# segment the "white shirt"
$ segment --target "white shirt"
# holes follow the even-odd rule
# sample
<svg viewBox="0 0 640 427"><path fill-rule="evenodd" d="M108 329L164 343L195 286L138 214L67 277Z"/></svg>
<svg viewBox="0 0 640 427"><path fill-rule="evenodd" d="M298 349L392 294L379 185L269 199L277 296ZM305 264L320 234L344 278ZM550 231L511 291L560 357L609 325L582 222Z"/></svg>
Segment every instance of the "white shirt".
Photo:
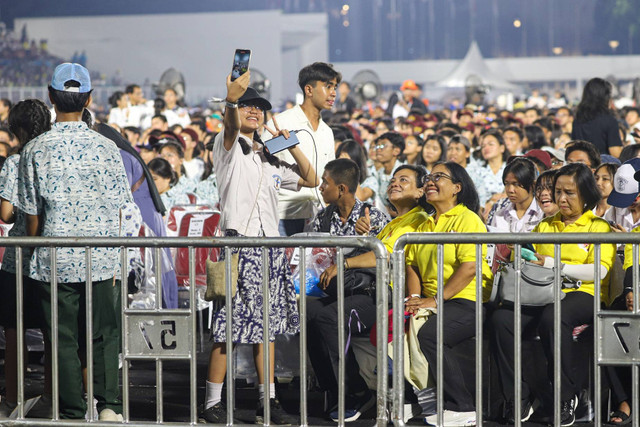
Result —
<svg viewBox="0 0 640 427"><path fill-rule="evenodd" d="M531 232L540 221L546 216L538 205L534 197L522 218L518 218L516 213L515 206L507 197L495 204L496 208L491 219L487 225L491 227L490 231L497 232L505 232L516 233Z"/></svg>
<svg viewBox="0 0 640 427"><path fill-rule="evenodd" d="M300 142L299 147L319 176L323 173L326 164L330 161L335 159L334 140L333 133L329 126L320 118L318 129L314 131L309 120L299 105L277 115L276 119L280 129L295 130L306 129L296 133ZM297 192L286 190L280 191L279 197L278 210L281 219L310 219L314 217L318 209L322 205L321 196L317 188L305 188ZM280 159L294 165L295 161L289 151L285 150L275 155ZM262 135L263 141L269 140L273 136L266 130ZM267 125L274 130L273 121L269 121Z"/></svg>
<svg viewBox="0 0 640 427"><path fill-rule="evenodd" d="M297 166L293 166L282 162L278 168L268 163L261 149L245 155L237 137L229 151L224 148L224 129L216 136L213 148L213 164L217 179L220 199L222 230L232 229L245 236L259 236L263 235L269 237L279 236L278 225L278 193L283 189L295 191L299 189L298 183L300 179ZM243 138L249 144L254 143Z"/></svg>
<svg viewBox="0 0 640 427"><path fill-rule="evenodd" d="M180 124L183 128L187 126L191 123L190 117L187 110L182 107L177 107L172 110L166 109L161 112L167 119L168 126L170 127L176 124Z"/></svg>
<svg viewBox="0 0 640 427"><path fill-rule="evenodd" d="M127 120L126 126L130 126L142 128L144 129L149 127L151 118L154 114L153 101L148 101L152 104L129 105L129 114Z"/></svg>
<svg viewBox="0 0 640 427"><path fill-rule="evenodd" d="M121 128L128 126L127 121L129 113L129 107L123 109L115 107L110 109L108 120L108 124L115 124Z"/></svg>
<svg viewBox="0 0 640 427"><path fill-rule="evenodd" d="M640 220L634 222L632 212L627 208L611 207L613 208L608 209L603 218L609 222L613 222L622 226L629 232L635 228L640 225Z"/></svg>

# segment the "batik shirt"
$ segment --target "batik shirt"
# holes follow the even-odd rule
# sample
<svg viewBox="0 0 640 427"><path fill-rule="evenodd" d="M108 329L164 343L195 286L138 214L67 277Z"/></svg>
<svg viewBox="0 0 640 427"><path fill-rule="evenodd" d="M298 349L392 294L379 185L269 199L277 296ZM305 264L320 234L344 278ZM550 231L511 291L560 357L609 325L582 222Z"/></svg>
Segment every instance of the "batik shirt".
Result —
<svg viewBox="0 0 640 427"><path fill-rule="evenodd" d="M29 215L41 215L43 237L118 237L120 227L120 209L133 200L119 150L112 141L89 129L84 122L61 122L53 125L51 130L34 139L25 146L19 164L18 193L18 207ZM85 248L56 248L58 282L63 283L85 282L86 278ZM91 277L93 281L107 280L120 274L119 248L92 248ZM51 274L50 267L51 255L49 247L39 247L34 250L31 260L29 276L38 281L49 281Z"/></svg>
<svg viewBox="0 0 640 427"><path fill-rule="evenodd" d="M5 162L0 174L0 197L15 205L17 197L17 187L18 165L20 156L16 154L9 157ZM7 236L26 236L26 221L24 213L20 210L16 208L14 223ZM12 273L16 273L16 264L15 247L6 247L2 261L2 270ZM29 269L29 256L30 252L29 248L23 248L23 273L28 275Z"/></svg>
<svg viewBox="0 0 640 427"><path fill-rule="evenodd" d="M217 181L215 173L213 173L206 179L202 181L198 182L195 190L195 194L200 198L203 199L203 202L210 205L211 207L215 207L218 203L220 198L217 185Z"/></svg>
<svg viewBox="0 0 640 427"><path fill-rule="evenodd" d="M339 215L338 209L334 210L330 223L330 234L337 236L357 236L355 226L357 221L361 216L363 204L360 200L356 199L355 204L346 222L343 223ZM369 212L370 220L370 230L368 235L374 237L380 232L389 221L388 216L375 207L371 207ZM321 215L324 211L324 208L315 216L313 223L313 230L319 233L321 225L320 221Z"/></svg>

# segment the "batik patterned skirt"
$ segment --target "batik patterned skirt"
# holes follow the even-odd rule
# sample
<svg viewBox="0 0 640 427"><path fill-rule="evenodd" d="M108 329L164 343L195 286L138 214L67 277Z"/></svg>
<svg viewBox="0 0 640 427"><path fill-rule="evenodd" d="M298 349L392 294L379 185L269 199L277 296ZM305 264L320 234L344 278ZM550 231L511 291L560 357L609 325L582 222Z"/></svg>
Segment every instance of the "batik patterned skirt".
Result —
<svg viewBox="0 0 640 427"><path fill-rule="evenodd" d="M262 248L240 248L239 253L237 293L232 300L232 339L234 343L245 343L254 344L263 342L263 313ZM283 248L267 248L269 265L270 307L269 311L270 325L270 341L275 341L275 335L284 334L294 334L298 332L300 320L290 266ZM211 337L214 342L226 342L226 314L225 299L213 301L213 317ZM238 251L234 248L232 252Z"/></svg>

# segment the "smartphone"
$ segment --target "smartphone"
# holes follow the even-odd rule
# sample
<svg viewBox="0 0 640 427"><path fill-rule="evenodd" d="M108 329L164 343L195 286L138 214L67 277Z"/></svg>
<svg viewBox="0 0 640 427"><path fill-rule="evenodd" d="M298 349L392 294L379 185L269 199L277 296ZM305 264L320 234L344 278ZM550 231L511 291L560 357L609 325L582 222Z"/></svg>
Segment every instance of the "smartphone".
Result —
<svg viewBox="0 0 640 427"><path fill-rule="evenodd" d="M233 64L231 76L231 81L235 80L248 71L251 54L251 50L247 49L236 49Z"/></svg>

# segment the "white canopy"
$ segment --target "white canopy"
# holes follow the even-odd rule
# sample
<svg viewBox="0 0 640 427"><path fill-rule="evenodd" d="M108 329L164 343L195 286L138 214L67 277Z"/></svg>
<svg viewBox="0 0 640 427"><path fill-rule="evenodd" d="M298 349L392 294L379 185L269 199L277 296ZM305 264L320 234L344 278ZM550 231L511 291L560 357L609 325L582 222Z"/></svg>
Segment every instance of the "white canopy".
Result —
<svg viewBox="0 0 640 427"><path fill-rule="evenodd" d="M465 88L467 80L470 76L476 76L481 84L487 86L491 89L496 90L516 91L519 87L509 82L489 69L486 64L478 46L475 40L470 46L468 51L464 58L447 77L435 83L433 87L448 88Z"/></svg>

